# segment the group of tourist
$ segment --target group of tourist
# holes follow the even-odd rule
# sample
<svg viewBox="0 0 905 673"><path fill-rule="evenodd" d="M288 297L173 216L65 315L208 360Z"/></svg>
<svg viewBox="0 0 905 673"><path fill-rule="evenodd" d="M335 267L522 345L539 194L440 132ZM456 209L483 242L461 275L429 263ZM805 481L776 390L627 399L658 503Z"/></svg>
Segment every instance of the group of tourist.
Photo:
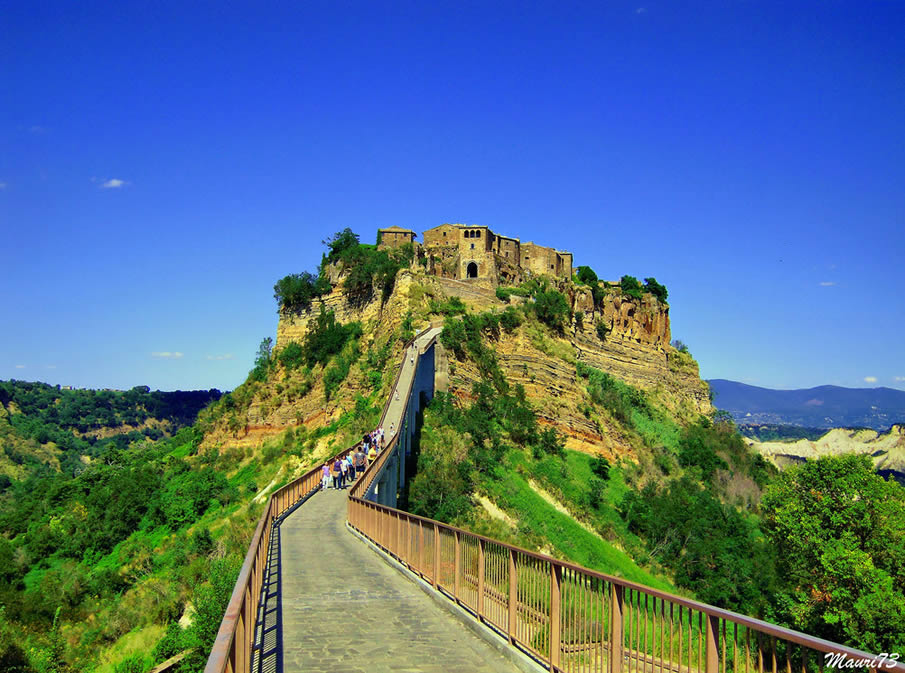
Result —
<svg viewBox="0 0 905 673"><path fill-rule="evenodd" d="M377 457L384 446L384 432L382 427L364 435L361 442L344 458L336 458L332 464L328 462L323 465L322 472L322 490L330 488L341 490L356 480Z"/></svg>

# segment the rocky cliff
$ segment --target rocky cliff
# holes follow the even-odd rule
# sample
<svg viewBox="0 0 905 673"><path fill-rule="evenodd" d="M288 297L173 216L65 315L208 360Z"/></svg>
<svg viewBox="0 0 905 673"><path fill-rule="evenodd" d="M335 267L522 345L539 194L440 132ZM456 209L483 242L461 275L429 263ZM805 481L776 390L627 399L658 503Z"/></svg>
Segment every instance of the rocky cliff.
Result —
<svg viewBox="0 0 905 673"><path fill-rule="evenodd" d="M542 421L562 431L570 448L617 457L635 452L621 426L587 413L585 383L576 376L576 364L582 361L650 394L657 403L682 422L712 411L706 384L700 380L695 360L670 346L669 307L647 294L640 300L628 298L613 286L596 307L589 288L559 280L554 286L565 294L574 313L582 313L561 336L530 320L511 334L503 332L494 349L509 382L523 384ZM364 327L363 350L396 332L408 314L416 330L443 318L431 312L430 303L457 296L473 311L502 311L507 304L496 297L493 285L479 280L463 281L437 277L415 264L399 273L392 295L383 304L378 296L363 307L352 306L339 288L324 298L323 304L342 322L359 321ZM315 379L307 396L292 395L300 384L287 380L276 395L260 396L249 407L246 425L235 439L252 444L299 423L311 427L328 423L349 408L350 394L362 389L362 377L352 373L345 396L325 405L322 384ZM299 316L282 316L279 322L275 353L294 341L301 343L319 307ZM448 376L451 392L466 397L479 374L468 360L443 362L439 366ZM602 321L608 331L604 339L599 338L597 323ZM394 368L399 356L395 349L387 367ZM512 303L524 303L524 299L514 296ZM331 278L337 284L342 276Z"/></svg>
<svg viewBox="0 0 905 673"><path fill-rule="evenodd" d="M887 433L881 433L867 429L856 430L844 429L833 429L815 441L804 439L791 442L772 441L768 442L757 442L746 438L746 442L762 455L781 468L791 464L830 455L836 456L851 453L871 455L876 470L882 474L894 476L900 483L905 483L905 426L893 425Z"/></svg>

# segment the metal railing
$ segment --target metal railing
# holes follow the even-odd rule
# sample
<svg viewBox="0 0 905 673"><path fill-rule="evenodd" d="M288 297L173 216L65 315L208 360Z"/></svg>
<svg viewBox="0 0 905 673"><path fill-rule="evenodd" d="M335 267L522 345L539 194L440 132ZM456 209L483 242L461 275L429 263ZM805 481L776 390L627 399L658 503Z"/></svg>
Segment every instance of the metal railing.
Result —
<svg viewBox="0 0 905 673"><path fill-rule="evenodd" d="M205 673L247 673L251 670L260 597L265 580L265 571L273 523L319 489L322 476L322 463L316 467L297 479L272 493L257 526L236 583L205 668ZM352 449L346 449L329 460L345 457Z"/></svg>
<svg viewBox="0 0 905 673"><path fill-rule="evenodd" d="M577 673L813 673L859 661L861 670L905 672L905 666L864 652L572 564L364 499L399 439L401 427L349 492L348 524L512 644L533 656L552 672ZM257 608L272 523L319 488L321 467L273 493L256 530L204 673L244 673L250 670ZM381 416L383 426L403 369L403 359ZM827 653L843 658L830 666L825 657ZM407 402L413 384L409 383L402 398Z"/></svg>
<svg viewBox="0 0 905 673"><path fill-rule="evenodd" d="M827 669L826 653L841 655L842 661L873 661L858 669L905 671L905 667L860 651L559 560L438 522L350 496L349 524L515 646L527 652L551 671L583 673L807 673Z"/></svg>
<svg viewBox="0 0 905 673"><path fill-rule="evenodd" d="M205 668L205 673L249 673L252 667L256 630L262 589L265 583L265 572L274 522L318 490L322 476L322 463L302 476L271 494L256 528ZM385 448L378 459L355 484L356 492L366 492L359 488L366 480L369 487L389 453ZM381 414L381 426L385 418L403 369L404 360L399 367L390 393ZM355 447L350 447L329 459L330 463L349 454ZM425 332L406 343L403 350L404 354L414 341ZM399 433L390 440L389 447L395 446ZM406 391L406 400L410 390L410 385Z"/></svg>

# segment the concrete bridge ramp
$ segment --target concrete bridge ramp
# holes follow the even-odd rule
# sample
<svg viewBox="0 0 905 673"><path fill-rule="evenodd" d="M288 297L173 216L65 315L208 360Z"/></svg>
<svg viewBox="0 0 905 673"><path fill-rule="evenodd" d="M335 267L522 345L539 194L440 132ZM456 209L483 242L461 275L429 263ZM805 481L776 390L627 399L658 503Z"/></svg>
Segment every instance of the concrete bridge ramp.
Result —
<svg viewBox="0 0 905 673"><path fill-rule="evenodd" d="M513 662L439 606L414 583L389 566L345 527L347 492L330 490L317 494L283 522L281 533L282 557L283 672L288 673L314 672L349 673L439 673L510 672L518 670Z"/></svg>

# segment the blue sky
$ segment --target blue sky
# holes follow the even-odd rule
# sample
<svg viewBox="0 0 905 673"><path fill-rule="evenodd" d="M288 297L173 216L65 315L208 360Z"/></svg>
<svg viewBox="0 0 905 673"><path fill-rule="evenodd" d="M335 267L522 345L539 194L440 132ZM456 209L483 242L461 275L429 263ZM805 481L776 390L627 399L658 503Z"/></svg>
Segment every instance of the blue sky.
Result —
<svg viewBox="0 0 905 673"><path fill-rule="evenodd" d="M482 223L501 233L569 250L607 279L654 276L669 288L673 336L687 342L705 378L727 378L780 389L827 384L905 388L905 4L889 2L638 2L540 2L70 3L5 2L0 14L0 284L0 377L93 387L233 388L244 379L261 338L275 334L277 315L271 287L280 276L316 267L324 238L348 225L370 243L378 226L402 225L420 231L444 222Z"/></svg>

